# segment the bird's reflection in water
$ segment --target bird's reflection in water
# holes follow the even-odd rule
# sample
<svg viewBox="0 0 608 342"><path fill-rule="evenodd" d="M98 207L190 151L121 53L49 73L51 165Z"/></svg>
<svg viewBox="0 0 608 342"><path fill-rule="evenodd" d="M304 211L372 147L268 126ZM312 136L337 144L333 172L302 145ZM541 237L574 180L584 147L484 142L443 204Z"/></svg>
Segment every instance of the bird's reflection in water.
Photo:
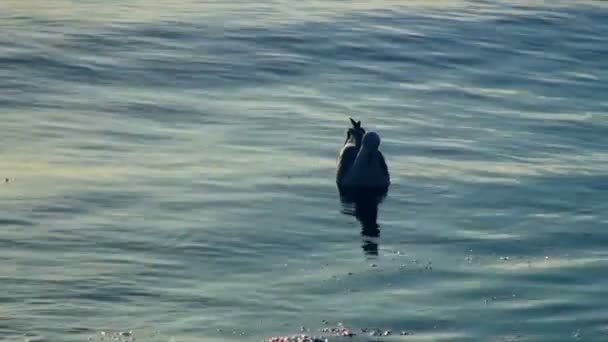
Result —
<svg viewBox="0 0 608 342"><path fill-rule="evenodd" d="M377 222L378 214L378 207L386 197L388 193L388 187L374 188L352 188L338 187L340 198L343 208L343 213L349 215L355 216L360 223L362 228L361 233L363 240L362 248L365 254L369 256L378 256L378 246L377 239L380 235L380 230Z"/></svg>

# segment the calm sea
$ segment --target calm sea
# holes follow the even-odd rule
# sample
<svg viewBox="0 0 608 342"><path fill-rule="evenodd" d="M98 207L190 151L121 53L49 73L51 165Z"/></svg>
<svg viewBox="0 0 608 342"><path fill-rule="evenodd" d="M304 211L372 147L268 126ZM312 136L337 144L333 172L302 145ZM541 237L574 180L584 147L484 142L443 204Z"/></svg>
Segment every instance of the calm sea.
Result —
<svg viewBox="0 0 608 342"><path fill-rule="evenodd" d="M367 341L360 329L392 330L386 341L608 341L608 7L605 1L293 1L142 1L0 0L0 341L260 341L271 336L318 332L339 322L359 333L356 340ZM380 237L362 237L360 222L342 213L334 182L335 161L351 116L379 134L394 184L379 211Z"/></svg>

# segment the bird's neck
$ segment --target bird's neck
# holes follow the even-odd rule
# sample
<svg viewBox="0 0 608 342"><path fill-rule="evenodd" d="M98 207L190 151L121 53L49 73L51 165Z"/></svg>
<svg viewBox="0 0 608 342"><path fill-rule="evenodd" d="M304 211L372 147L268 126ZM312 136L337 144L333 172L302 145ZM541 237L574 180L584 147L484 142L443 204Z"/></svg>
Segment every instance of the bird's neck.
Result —
<svg viewBox="0 0 608 342"><path fill-rule="evenodd" d="M352 137L347 138L345 142L345 144L352 144L359 148L361 147L361 139L357 139L351 136Z"/></svg>

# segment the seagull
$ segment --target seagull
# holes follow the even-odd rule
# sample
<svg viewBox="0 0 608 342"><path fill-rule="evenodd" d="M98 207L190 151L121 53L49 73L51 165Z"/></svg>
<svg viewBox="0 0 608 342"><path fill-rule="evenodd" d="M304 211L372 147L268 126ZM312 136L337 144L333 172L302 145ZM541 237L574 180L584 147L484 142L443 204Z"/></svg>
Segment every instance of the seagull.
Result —
<svg viewBox="0 0 608 342"><path fill-rule="evenodd" d="M353 164L359 151L363 137L366 132L361 126L361 121L356 121L350 118L351 125L353 126L346 131L346 139L341 150L340 151L338 161L336 176L336 183L340 185Z"/></svg>
<svg viewBox="0 0 608 342"><path fill-rule="evenodd" d="M387 188L390 184L390 177L387 165L383 154L378 150L381 142L380 136L375 132L367 132L361 125L361 121L356 121L350 118L350 121L353 127L348 129L346 140L339 154L336 176L336 182L339 188Z"/></svg>

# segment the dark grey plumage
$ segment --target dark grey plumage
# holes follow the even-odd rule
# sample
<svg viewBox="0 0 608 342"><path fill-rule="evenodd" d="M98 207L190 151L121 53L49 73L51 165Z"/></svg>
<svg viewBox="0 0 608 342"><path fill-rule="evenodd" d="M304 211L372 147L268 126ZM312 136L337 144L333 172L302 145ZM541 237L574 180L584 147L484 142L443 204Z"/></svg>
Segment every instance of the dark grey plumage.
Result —
<svg viewBox="0 0 608 342"><path fill-rule="evenodd" d="M390 183L390 177L387 164L382 152L379 151L380 142L380 138L378 134L374 132L367 132L360 126L360 122L355 122L351 117L350 121L354 126L347 131L347 138L343 147L340 152L336 176L336 181L339 186L356 187L387 187Z"/></svg>

